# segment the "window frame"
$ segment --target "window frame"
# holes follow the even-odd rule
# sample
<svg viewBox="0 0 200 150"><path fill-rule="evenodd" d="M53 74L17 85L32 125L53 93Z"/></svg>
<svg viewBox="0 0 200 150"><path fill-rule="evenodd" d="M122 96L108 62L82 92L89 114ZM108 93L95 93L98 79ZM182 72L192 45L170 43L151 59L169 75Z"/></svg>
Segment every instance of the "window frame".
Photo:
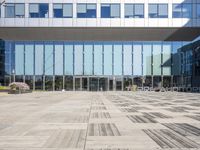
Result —
<svg viewBox="0 0 200 150"><path fill-rule="evenodd" d="M49 3L29 3L29 18L49 18ZM30 12L31 14L30 9L31 5L35 5L33 4L38 5L38 13L37 11L38 17L31 17ZM48 14L47 12L48 16L46 17L41 17L41 5L42 5L45 4L48 6Z"/></svg>
<svg viewBox="0 0 200 150"><path fill-rule="evenodd" d="M158 18L162 19L163 18L164 19L169 18L169 7L168 3L149 3L148 6L148 18L154 19L152 18ZM160 15L160 8L161 6L165 6L167 11L166 14L167 15ZM154 5L155 7L156 5L156 9L155 16L151 16L151 14L154 14L150 12L150 7Z"/></svg>
<svg viewBox="0 0 200 150"><path fill-rule="evenodd" d="M25 18L25 3L6 3L4 13L4 17L6 18ZM23 15L20 16L22 17L20 17L17 15L16 14L16 5L20 5L19 4L23 5L24 10ZM14 12L13 16L9 17L7 15L7 9L8 5L12 5L14 6L10 6L8 7L13 7L14 9L14 11L13 14ZM1 10L1 9L0 8L0 10Z"/></svg>
<svg viewBox="0 0 200 150"><path fill-rule="evenodd" d="M73 4L71 3L53 3L53 18L73 18ZM62 7L62 17L55 17L54 6L56 5L61 5ZM71 16L64 16L64 5L70 5L72 9L71 10Z"/></svg>
<svg viewBox="0 0 200 150"><path fill-rule="evenodd" d="M101 11L101 18L105 18L103 19L110 18L121 18L121 7L120 3L101 3L101 10L100 8ZM118 5L119 7L119 16L115 17L116 16L111 16L111 10L112 12L111 7L111 5ZM109 16L104 16L102 13L103 12L102 9L102 5L109 5Z"/></svg>
<svg viewBox="0 0 200 150"><path fill-rule="evenodd" d="M124 18L138 18L144 18L144 4L142 3L125 3L124 6ZM126 6L128 6L128 5L132 6L132 10L133 8L132 12L131 17L129 16L131 15L127 16L126 13ZM143 7L142 14L143 15L137 15L136 12L136 6L142 6ZM143 16L141 17L136 17L138 16Z"/></svg>
<svg viewBox="0 0 200 150"><path fill-rule="evenodd" d="M178 18L176 19L180 18L178 19L183 18L188 18L192 19L193 17L193 4L191 3L172 3L172 18ZM184 5L190 5L190 9L191 7L190 12L190 16L189 17L185 17L184 15L183 8ZM180 15L176 17L175 14L176 13L178 13L174 11L174 7L175 8L174 6L178 6L180 7L181 11L179 11L179 13Z"/></svg>
<svg viewBox="0 0 200 150"><path fill-rule="evenodd" d="M95 3L77 3L76 8L76 12L77 18L92 18L97 18L97 4ZM81 5L85 5L86 9L86 13L79 13L78 11L78 7ZM94 11L95 10L95 16L94 17L92 16L93 15L89 16L89 12L87 11L92 10ZM90 9L88 9L89 4L90 5L94 5L95 7L95 9ZM86 16L79 16L80 14L84 14Z"/></svg>

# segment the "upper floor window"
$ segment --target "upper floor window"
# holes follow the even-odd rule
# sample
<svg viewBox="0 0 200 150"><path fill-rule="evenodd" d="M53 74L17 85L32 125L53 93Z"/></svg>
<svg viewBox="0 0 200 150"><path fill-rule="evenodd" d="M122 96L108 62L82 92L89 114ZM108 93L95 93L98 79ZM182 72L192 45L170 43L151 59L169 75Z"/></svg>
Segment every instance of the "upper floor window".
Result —
<svg viewBox="0 0 200 150"><path fill-rule="evenodd" d="M96 4L77 4L77 18L96 18Z"/></svg>
<svg viewBox="0 0 200 150"><path fill-rule="evenodd" d="M101 7L101 18L120 18L120 4L102 4Z"/></svg>
<svg viewBox="0 0 200 150"><path fill-rule="evenodd" d="M192 18L192 4L183 3L181 4L173 4L173 18Z"/></svg>
<svg viewBox="0 0 200 150"><path fill-rule="evenodd" d="M168 4L149 4L149 18L168 18Z"/></svg>
<svg viewBox="0 0 200 150"><path fill-rule="evenodd" d="M125 4L125 18L144 18L144 4Z"/></svg>
<svg viewBox="0 0 200 150"><path fill-rule="evenodd" d="M12 3L7 3L5 6L5 17L8 18L23 18L25 15L25 6L24 4L20 4L14 3L16 4Z"/></svg>
<svg viewBox="0 0 200 150"><path fill-rule="evenodd" d="M54 18L72 18L73 14L73 8L72 4L65 4L59 3L61 4L54 4L53 7Z"/></svg>
<svg viewBox="0 0 200 150"><path fill-rule="evenodd" d="M197 18L200 18L200 4L197 4Z"/></svg>
<svg viewBox="0 0 200 150"><path fill-rule="evenodd" d="M48 18L49 6L47 3L42 3L38 4L30 4L29 7L29 14L30 18Z"/></svg>

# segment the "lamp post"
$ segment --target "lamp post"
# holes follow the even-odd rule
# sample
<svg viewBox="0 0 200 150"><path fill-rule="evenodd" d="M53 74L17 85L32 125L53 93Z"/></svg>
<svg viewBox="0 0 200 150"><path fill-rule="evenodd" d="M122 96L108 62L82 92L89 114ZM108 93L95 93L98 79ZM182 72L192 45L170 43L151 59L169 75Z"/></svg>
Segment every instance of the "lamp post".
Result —
<svg viewBox="0 0 200 150"><path fill-rule="evenodd" d="M13 69L12 72L13 78L13 82L15 82L15 69Z"/></svg>

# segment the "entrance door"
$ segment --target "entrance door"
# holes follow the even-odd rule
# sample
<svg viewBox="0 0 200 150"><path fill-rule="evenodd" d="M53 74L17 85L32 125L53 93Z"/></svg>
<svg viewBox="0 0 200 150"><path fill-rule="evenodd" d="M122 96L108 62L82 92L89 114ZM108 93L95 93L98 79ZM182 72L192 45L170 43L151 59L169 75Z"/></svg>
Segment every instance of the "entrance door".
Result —
<svg viewBox="0 0 200 150"><path fill-rule="evenodd" d="M113 91L113 79L109 79L109 90L112 91Z"/></svg>
<svg viewBox="0 0 200 150"><path fill-rule="evenodd" d="M106 78L99 78L99 91L104 91L108 90L108 84L107 83L108 79Z"/></svg>
<svg viewBox="0 0 200 150"><path fill-rule="evenodd" d="M88 78L82 78L82 89L83 91L87 91L88 89Z"/></svg>

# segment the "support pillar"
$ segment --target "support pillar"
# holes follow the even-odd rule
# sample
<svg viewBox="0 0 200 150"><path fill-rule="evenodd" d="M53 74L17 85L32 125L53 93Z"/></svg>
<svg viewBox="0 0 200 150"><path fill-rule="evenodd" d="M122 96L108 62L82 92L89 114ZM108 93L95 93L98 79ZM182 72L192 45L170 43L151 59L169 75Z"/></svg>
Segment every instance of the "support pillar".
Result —
<svg viewBox="0 0 200 150"><path fill-rule="evenodd" d="M45 76L43 76L43 91L45 91Z"/></svg>
<svg viewBox="0 0 200 150"><path fill-rule="evenodd" d="M55 91L55 76L53 76L53 91Z"/></svg>
<svg viewBox="0 0 200 150"><path fill-rule="evenodd" d="M73 77L73 91L75 91L75 77Z"/></svg>
<svg viewBox="0 0 200 150"><path fill-rule="evenodd" d="M33 89L35 92L35 74L33 77Z"/></svg>

